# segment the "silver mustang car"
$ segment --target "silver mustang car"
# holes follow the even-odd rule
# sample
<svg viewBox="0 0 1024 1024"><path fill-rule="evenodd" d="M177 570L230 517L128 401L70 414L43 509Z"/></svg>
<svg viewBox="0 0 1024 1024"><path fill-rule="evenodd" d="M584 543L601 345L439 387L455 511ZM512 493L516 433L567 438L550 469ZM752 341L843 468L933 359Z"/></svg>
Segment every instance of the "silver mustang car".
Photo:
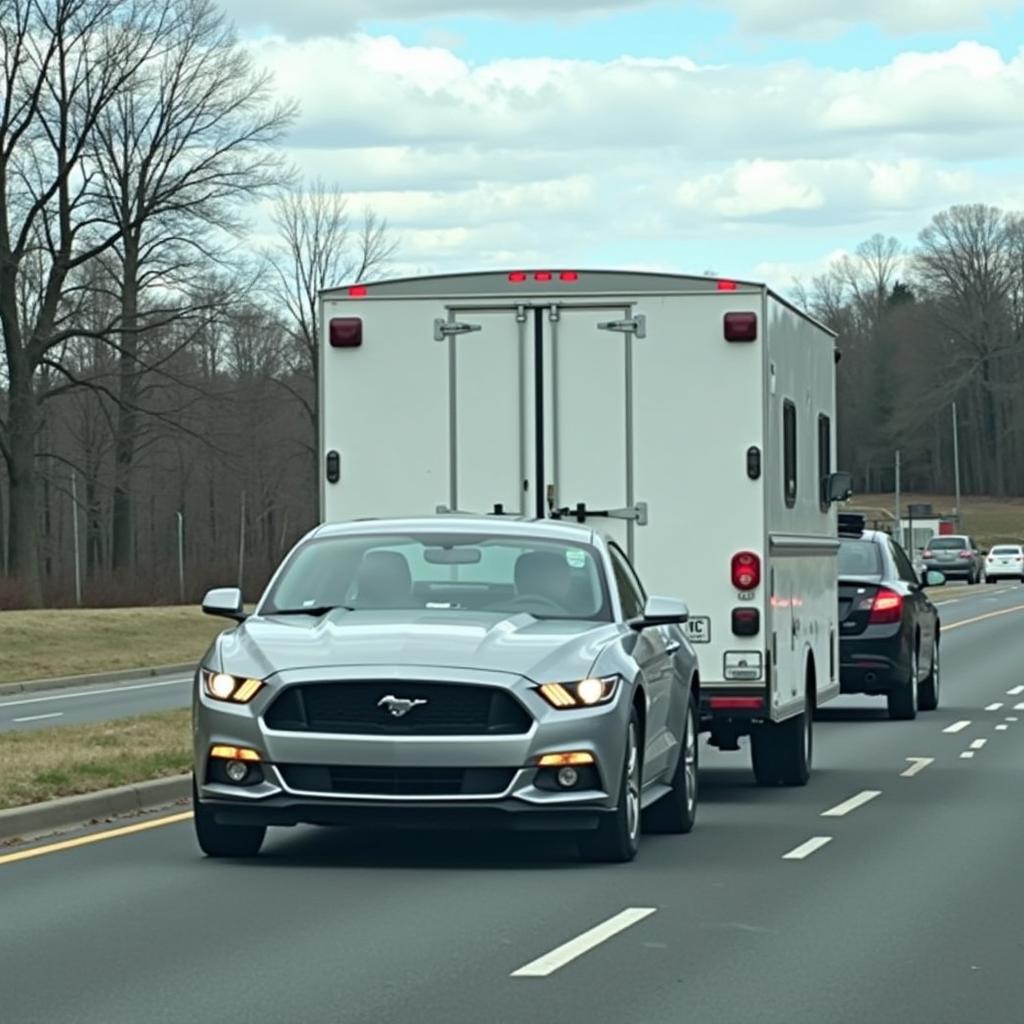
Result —
<svg viewBox="0 0 1024 1024"><path fill-rule="evenodd" d="M436 519L366 521L319 527L298 543L279 568L252 615L245 615L239 589L211 590L202 609L241 623L218 637L200 664L194 696L195 826L199 845L208 856L256 855L269 827L300 824L499 828L576 831L583 854L597 860L626 861L636 856L641 828L685 834L693 827L697 803L697 718L700 698L697 658L682 628L688 613L681 601L647 596L623 551L588 528L555 522L443 516Z"/></svg>

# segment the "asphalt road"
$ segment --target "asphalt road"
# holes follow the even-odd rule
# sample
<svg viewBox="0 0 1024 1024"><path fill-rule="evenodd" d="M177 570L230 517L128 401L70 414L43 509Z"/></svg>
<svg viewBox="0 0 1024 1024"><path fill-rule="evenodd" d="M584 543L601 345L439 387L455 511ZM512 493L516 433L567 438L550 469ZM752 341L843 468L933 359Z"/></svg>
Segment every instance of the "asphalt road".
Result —
<svg viewBox="0 0 1024 1024"><path fill-rule="evenodd" d="M572 844L557 839L389 835L308 829L273 831L261 858L246 862L207 862L196 852L188 820L142 818L127 835L80 834L81 845L0 850L0 1019L6 1024L151 1024L237 1020L246 1022L463 1024L555 1021L747 1024L1014 1024L1021 1019L1024 991L1021 957L1024 740L1024 589L972 589L943 607L945 638L942 707L910 723L888 722L879 701L851 697L828 705L816 727L815 776L804 790L760 790L752 784L745 755L704 750L703 797L698 827L690 837L647 837L634 865L599 866L579 864Z"/></svg>

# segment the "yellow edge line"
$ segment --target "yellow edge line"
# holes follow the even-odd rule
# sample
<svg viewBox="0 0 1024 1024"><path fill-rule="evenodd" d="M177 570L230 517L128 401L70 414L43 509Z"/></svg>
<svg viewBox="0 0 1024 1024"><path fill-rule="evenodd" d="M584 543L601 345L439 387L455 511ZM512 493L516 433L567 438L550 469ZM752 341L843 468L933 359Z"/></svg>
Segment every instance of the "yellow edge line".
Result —
<svg viewBox="0 0 1024 1024"><path fill-rule="evenodd" d="M141 832L152 829L182 822L192 818L192 812L189 811L89 835L0 856L0 865L3 865L92 844Z"/></svg>
<svg viewBox="0 0 1024 1024"><path fill-rule="evenodd" d="M942 632L946 632L970 625L1016 613L1024 612L1024 605L1021 605L988 613L948 625L942 626Z"/></svg>

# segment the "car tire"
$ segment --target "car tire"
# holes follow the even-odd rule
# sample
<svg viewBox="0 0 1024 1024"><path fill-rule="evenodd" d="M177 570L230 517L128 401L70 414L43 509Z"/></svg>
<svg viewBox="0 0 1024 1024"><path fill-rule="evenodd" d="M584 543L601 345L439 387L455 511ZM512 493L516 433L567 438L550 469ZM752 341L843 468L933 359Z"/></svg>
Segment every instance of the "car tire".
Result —
<svg viewBox="0 0 1024 1024"><path fill-rule="evenodd" d="M940 644L936 641L933 651L932 665L928 676L918 689L918 709L926 712L935 710L939 707L941 674L940 649Z"/></svg>
<svg viewBox="0 0 1024 1024"><path fill-rule="evenodd" d="M687 834L693 829L696 818L699 791L698 722L697 699L691 690L689 697L677 766L672 778L670 792L660 799L644 813L643 822L644 831L663 834Z"/></svg>
<svg viewBox="0 0 1024 1024"><path fill-rule="evenodd" d="M616 811L603 815L598 828L579 837L580 852L586 860L608 863L625 863L633 860L638 852L641 827L641 807L642 753L640 745L640 729L638 716L635 707L631 712L624 755Z"/></svg>
<svg viewBox="0 0 1024 1024"><path fill-rule="evenodd" d="M757 783L762 786L804 786L809 781L813 751L813 702L808 692L805 712L779 723L765 723L756 727L751 735L751 752L752 766Z"/></svg>
<svg viewBox="0 0 1024 1024"><path fill-rule="evenodd" d="M918 659L916 648L911 656L911 664L908 679L887 694L888 713L891 720L909 721L916 718L919 706Z"/></svg>
<svg viewBox="0 0 1024 1024"><path fill-rule="evenodd" d="M195 781L193 777L193 823L198 844L205 855L212 858L241 858L255 856L259 851L265 838L266 826L226 826L216 822L212 809L206 807L199 801Z"/></svg>

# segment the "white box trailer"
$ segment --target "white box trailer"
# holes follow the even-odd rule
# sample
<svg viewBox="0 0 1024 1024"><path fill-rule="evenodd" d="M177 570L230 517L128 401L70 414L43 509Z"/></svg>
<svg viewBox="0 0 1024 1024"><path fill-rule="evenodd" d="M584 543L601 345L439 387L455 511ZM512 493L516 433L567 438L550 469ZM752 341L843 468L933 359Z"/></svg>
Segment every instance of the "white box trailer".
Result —
<svg viewBox="0 0 1024 1024"><path fill-rule="evenodd" d="M737 749L739 737L750 733L754 772L763 784L803 784L809 773L812 709L839 693L835 500L846 496L843 474L834 474L835 362L834 334L760 284L663 274L604 271L516 271L475 273L388 281L325 291L321 298L322 345L320 375L321 510L324 521L451 512L569 518L590 524L613 538L632 560L649 591L686 599L692 616L688 629L701 659L702 727L722 749Z"/></svg>

